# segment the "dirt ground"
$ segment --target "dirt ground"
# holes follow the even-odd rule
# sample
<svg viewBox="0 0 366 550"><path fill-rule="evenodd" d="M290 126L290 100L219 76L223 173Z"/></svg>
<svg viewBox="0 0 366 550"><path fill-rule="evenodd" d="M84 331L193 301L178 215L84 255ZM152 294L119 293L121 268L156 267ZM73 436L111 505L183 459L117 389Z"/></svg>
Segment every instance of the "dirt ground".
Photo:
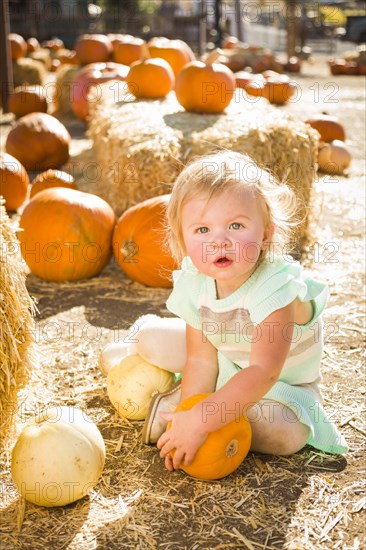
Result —
<svg viewBox="0 0 366 550"><path fill-rule="evenodd" d="M314 64L306 64L302 74L293 77L298 84L298 98L280 109L303 120L312 114L326 111L339 117L346 127L347 141L354 158L347 177L320 175L314 186L316 214L313 220L313 241L304 255L303 262L330 285L330 299L325 317L326 334L323 365L325 408L347 438L351 450L344 456L327 455L307 447L292 457L275 457L250 453L236 472L221 481L205 482L190 478L182 472L167 473L155 447L142 445L140 438L142 423L125 421L118 417L107 397L105 379L98 369L98 356L106 343L122 339L129 326L139 315L147 313L167 314L164 304L170 290L147 289L127 279L112 260L99 277L78 283L54 285L28 275L29 293L36 298L39 311L36 324L37 364L30 384L22 394L18 417L18 428L41 408L56 405L69 405L81 408L97 423L106 443L107 457L103 476L88 497L64 507L46 509L30 504L19 497L11 480L9 452L2 455L0 478L0 544L2 548L47 549L162 549L166 550L237 549L365 549L365 442L364 411L365 401L364 324L365 272L364 223L365 189L365 81L363 77L330 76L324 59L319 57ZM66 123L73 137L71 157L81 159L90 146L83 123L67 119ZM4 123L1 127L2 146L9 127Z"/></svg>

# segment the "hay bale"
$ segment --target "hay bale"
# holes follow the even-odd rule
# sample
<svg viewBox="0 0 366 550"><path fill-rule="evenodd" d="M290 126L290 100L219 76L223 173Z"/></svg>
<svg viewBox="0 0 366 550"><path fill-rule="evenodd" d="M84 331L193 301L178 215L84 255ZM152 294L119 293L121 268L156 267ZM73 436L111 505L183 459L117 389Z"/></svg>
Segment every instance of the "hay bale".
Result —
<svg viewBox="0 0 366 550"><path fill-rule="evenodd" d="M64 115L68 115L73 114L71 107L70 100L72 96L73 90L73 85L74 80L79 73L81 69L81 67L69 64L64 64L57 70L55 84L56 89L55 100L57 114Z"/></svg>
<svg viewBox="0 0 366 550"><path fill-rule="evenodd" d="M21 58L13 62L13 71L14 87L22 85L30 85L35 84L44 85L46 81L47 72L43 63L40 61L29 58Z"/></svg>
<svg viewBox="0 0 366 550"><path fill-rule="evenodd" d="M0 196L0 316L1 320L0 331L0 450L4 448L13 431L18 401L18 392L25 384L31 372L31 352L34 339L34 321L35 305L28 293L25 283L25 271L19 255L19 244L14 230L3 206L4 202Z"/></svg>
<svg viewBox="0 0 366 550"><path fill-rule="evenodd" d="M299 200L300 216L305 218L309 208L311 191L315 173L318 139L318 135L308 125L285 114L278 108L272 107L265 99L251 98L242 90L238 90L226 113L220 115L187 113L177 102L173 92L163 101L136 101L127 95L116 98L116 87L110 84L107 88L104 84L100 100L92 108L89 126L89 134L92 139L101 177L94 185L92 191L100 195L112 205L118 216L131 205L155 195L167 193L177 174L189 160L200 155L216 151L223 148L249 154L260 166L271 169L280 180L286 179L294 189ZM299 231L300 238L304 237L308 224L305 220Z"/></svg>

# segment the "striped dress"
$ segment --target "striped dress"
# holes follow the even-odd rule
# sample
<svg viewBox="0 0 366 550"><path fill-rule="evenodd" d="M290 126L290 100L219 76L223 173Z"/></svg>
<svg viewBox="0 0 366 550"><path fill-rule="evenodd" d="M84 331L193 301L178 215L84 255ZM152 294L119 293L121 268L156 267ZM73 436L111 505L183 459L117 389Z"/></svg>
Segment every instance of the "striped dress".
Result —
<svg viewBox="0 0 366 550"><path fill-rule="evenodd" d="M181 270L174 272L174 288L167 302L167 308L173 313L186 321L191 326L202 331L204 339L210 341L217 350L219 370L216 387L219 388L241 369L248 367L252 342L260 340L263 331L270 331L274 329L265 319L274 311L284 307L297 298L303 301L312 301L313 317L307 324L284 327L284 338L291 338L290 350L277 382L264 397L283 404L291 409L302 423L306 424L310 429L308 444L323 451L333 453L345 453L348 449L346 442L336 427L327 416L322 405L322 397L318 386L321 379L320 368L323 346L323 331L321 315L328 298L328 290L325 284L315 280L295 261L286 261L282 258L270 258L263 261L249 279L235 292L223 299L217 299L215 280L199 272L188 257L183 260Z"/></svg>

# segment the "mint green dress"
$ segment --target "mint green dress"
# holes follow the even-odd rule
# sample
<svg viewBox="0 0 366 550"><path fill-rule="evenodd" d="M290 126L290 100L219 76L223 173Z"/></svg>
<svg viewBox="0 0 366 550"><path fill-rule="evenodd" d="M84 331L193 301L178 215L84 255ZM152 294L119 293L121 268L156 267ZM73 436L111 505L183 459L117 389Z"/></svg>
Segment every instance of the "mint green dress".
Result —
<svg viewBox="0 0 366 550"><path fill-rule="evenodd" d="M268 393L263 397L280 403L291 409L301 422L310 427L310 434L307 443L316 448L329 453L343 453L348 451L347 442L323 409L319 384L321 380L320 365L323 348L323 328L321 315L328 298L328 290L325 284L312 278L298 262L275 258L265 259L247 281L232 294L223 299L217 299L215 280L199 272L188 257L183 260L181 269L173 273L174 285L173 291L167 301L167 308L194 328L202 331L203 337L210 341L217 350L219 371L216 387L218 389L240 370L249 366L250 351L252 342L261 337L261 330L272 330L265 320L274 311L287 305L297 298L303 301L312 301L313 317L306 325L295 325L292 335L290 324L288 328L291 339L290 350L278 380Z"/></svg>

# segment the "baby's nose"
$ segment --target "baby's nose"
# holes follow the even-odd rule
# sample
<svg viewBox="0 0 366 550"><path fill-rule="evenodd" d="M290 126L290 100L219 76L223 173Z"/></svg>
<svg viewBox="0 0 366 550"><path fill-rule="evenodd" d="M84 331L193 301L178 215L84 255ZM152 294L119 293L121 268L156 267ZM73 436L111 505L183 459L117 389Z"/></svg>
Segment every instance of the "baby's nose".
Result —
<svg viewBox="0 0 366 550"><path fill-rule="evenodd" d="M217 245L222 246L227 246L231 244L231 240L230 237L227 232L222 230L217 232L214 237L214 241Z"/></svg>

